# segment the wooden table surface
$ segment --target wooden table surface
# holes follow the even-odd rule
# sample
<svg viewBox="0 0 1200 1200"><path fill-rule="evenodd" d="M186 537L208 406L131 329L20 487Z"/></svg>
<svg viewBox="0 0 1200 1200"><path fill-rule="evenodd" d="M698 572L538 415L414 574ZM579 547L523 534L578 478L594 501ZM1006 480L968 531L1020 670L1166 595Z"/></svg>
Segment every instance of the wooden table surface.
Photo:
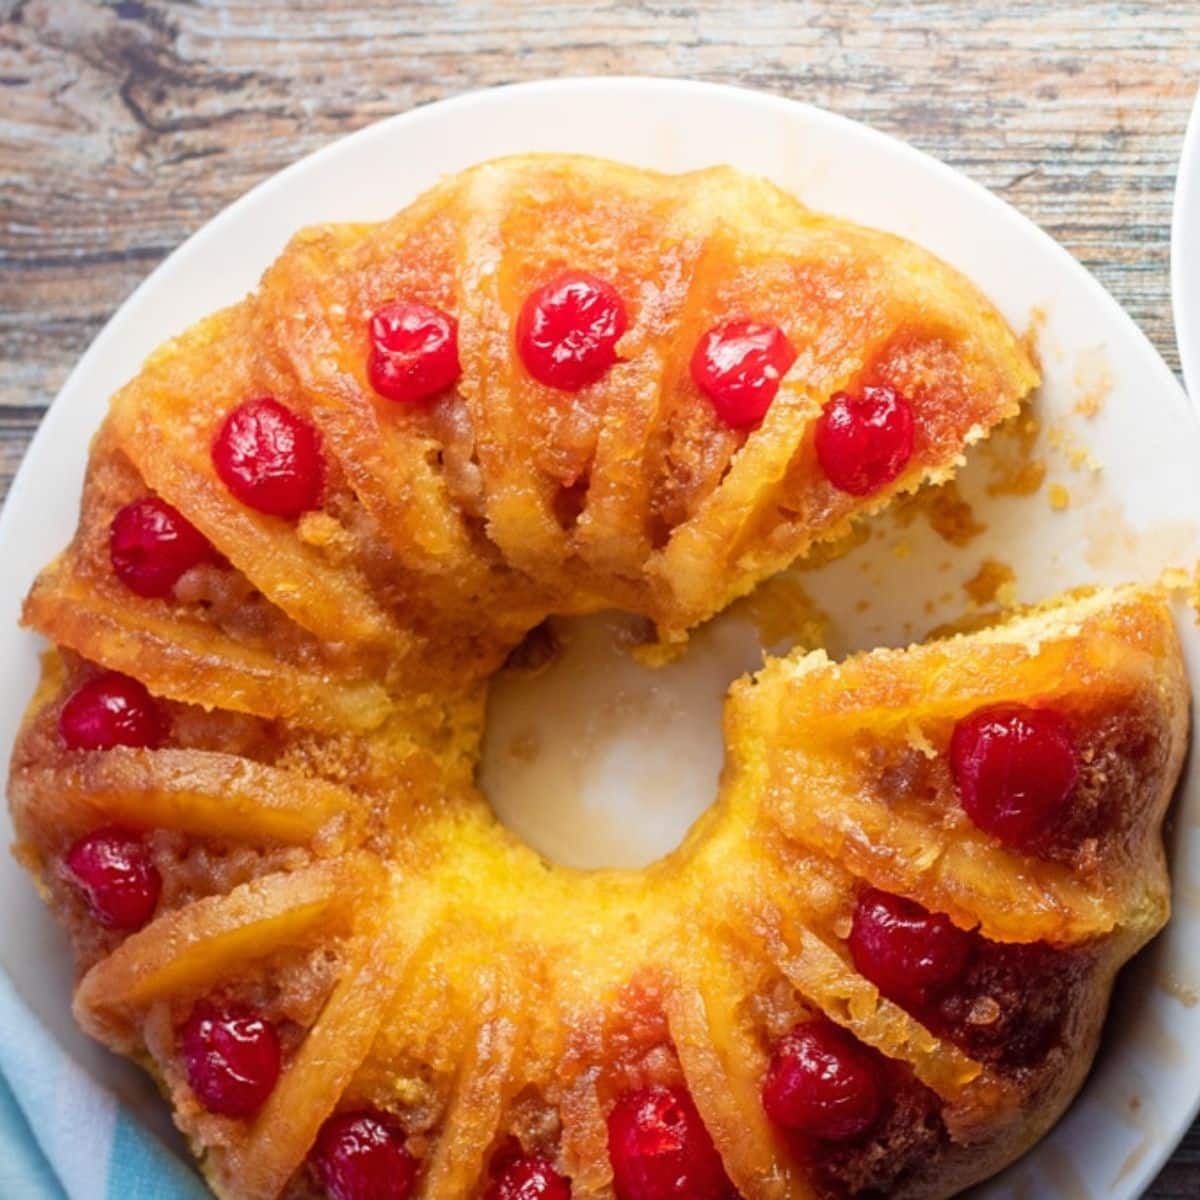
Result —
<svg viewBox="0 0 1200 1200"><path fill-rule="evenodd" d="M44 409L94 335L136 284L176 245L251 186L314 148L386 115L480 86L572 74L644 73L738 83L814 102L894 133L965 171L1042 225L1098 275L1177 370L1168 285L1170 209L1178 152L1200 71L1199 0L1060 3L1050 0L783 3L778 0L706 0L700 3L438 2L353 4L299 0L123 0L107 4L68 0L0 0L0 496L6 488ZM1200 1126L1196 1127L1149 1194L1157 1200L1200 1198Z"/></svg>

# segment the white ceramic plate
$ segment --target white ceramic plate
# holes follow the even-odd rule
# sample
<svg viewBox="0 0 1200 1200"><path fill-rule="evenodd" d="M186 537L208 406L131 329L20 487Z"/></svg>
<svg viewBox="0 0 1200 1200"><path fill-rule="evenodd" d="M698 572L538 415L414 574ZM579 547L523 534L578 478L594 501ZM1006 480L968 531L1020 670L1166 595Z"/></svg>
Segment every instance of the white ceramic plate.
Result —
<svg viewBox="0 0 1200 1200"><path fill-rule="evenodd" d="M832 617L833 650L906 641L967 607L960 586L988 556L1013 567L1019 599L1033 599L1081 582L1153 577L1166 565L1200 560L1194 517L1200 514L1200 436L1184 394L1152 347L1102 288L1052 240L992 194L899 141L805 104L713 85L640 79L553 81L464 96L379 123L296 164L243 197L175 252L130 298L91 346L50 410L13 486L0 526L0 678L0 746L8 746L35 679L38 642L15 628L21 598L39 566L67 540L74 526L86 446L111 394L160 340L245 292L295 229L314 221L381 218L445 174L494 155L533 150L590 152L670 170L727 162L771 177L813 206L915 238L957 266L984 288L1019 330L1034 324L1046 380L1038 406L1048 483L1032 497L990 496L986 488L995 464L986 452L973 454L960 483L987 532L956 550L920 521L901 529L889 518L875 523L870 541L830 567L804 575L805 586ZM1020 1164L979 1191L984 1197L1132 1198L1141 1195L1195 1114L1200 1087L1200 977L1200 786L1189 776L1180 799L1171 846L1178 911L1167 932L1127 975L1096 1071L1067 1118ZM720 690L748 655L744 637L719 631L704 690L692 673L650 688L668 693L651 741L627 729L608 751L602 781L584 803L625 811L647 755L657 755L659 784L664 738L677 771L653 820L630 821L612 857L643 861L671 844L711 792L718 757L715 721ZM77 1035L68 1014L69 970L61 938L14 864L0 860L0 960L65 1045L162 1124L162 1109L139 1078ZM1180 616L1193 683L1200 683L1200 640L1187 613ZM1050 483L1059 487L1065 510L1050 506ZM674 696L702 694L697 706L672 702Z"/></svg>
<svg viewBox="0 0 1200 1200"><path fill-rule="evenodd" d="M1185 382L1194 404L1200 405L1200 93L1198 93L1187 128L1174 194L1171 248L1171 279L1174 321Z"/></svg>

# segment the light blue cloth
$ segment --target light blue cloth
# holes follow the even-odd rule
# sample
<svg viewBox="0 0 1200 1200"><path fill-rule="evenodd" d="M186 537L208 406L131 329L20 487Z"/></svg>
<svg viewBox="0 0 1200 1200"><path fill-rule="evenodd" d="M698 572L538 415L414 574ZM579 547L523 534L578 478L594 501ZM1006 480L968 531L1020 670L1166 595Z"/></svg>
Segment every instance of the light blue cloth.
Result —
<svg viewBox="0 0 1200 1200"><path fill-rule="evenodd" d="M0 1200L212 1200L211 1194L193 1171L136 1122L113 1095L91 1078L61 1049L19 998L6 974L0 971Z"/></svg>

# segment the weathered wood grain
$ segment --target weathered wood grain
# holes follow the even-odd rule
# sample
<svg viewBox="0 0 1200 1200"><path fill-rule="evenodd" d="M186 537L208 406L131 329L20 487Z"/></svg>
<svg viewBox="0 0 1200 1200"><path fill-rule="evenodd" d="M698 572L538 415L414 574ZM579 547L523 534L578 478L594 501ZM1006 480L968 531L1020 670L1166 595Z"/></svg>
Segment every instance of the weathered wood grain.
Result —
<svg viewBox="0 0 1200 1200"><path fill-rule="evenodd" d="M739 83L813 101L898 134L991 187L1048 230L1096 273L1176 367L1168 288L1169 209L1180 142L1200 71L1200 2L1190 0L1057 3L1053 0L917 0L907 3L704 0L698 3L346 2L302 0L123 0L105 5L74 0L0 0L0 495L43 409L91 338L131 289L167 252L248 187L310 150L385 115L474 87L565 74L649 73ZM1149 1194L1156 1200L1193 1200L1200 1195L1200 1130L1195 1130Z"/></svg>

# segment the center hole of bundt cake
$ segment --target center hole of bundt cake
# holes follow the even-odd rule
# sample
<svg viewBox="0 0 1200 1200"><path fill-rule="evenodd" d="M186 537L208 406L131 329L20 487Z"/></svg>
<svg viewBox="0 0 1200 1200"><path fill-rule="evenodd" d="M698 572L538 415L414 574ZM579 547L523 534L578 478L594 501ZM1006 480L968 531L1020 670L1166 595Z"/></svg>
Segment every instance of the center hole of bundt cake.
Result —
<svg viewBox="0 0 1200 1200"><path fill-rule="evenodd" d="M632 651L646 638L646 623L627 614L607 613L581 618L553 618L532 633L492 682L480 775L481 785L501 821L542 855L556 863L579 868L641 867L671 852L714 799L723 758L722 703L731 681L762 664L759 638L752 624L726 615L693 634L684 653L661 666L645 665Z"/></svg>

